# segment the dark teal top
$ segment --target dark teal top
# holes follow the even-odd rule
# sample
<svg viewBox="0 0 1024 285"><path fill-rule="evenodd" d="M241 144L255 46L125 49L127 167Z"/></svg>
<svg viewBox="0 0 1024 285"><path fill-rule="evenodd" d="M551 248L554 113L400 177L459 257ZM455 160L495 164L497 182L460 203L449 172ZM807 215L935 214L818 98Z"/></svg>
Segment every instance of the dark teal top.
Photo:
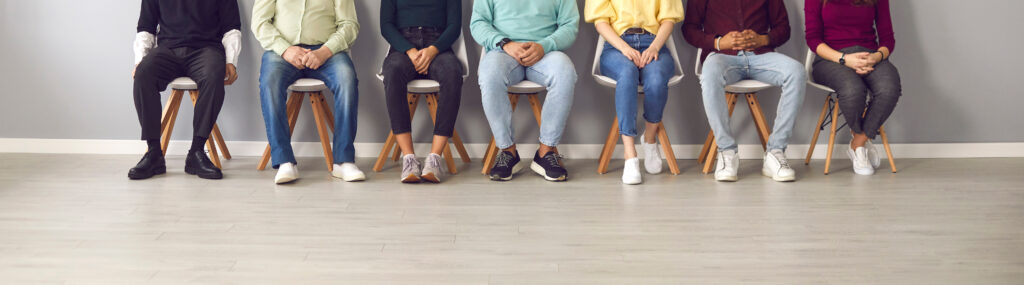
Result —
<svg viewBox="0 0 1024 285"><path fill-rule="evenodd" d="M461 29L461 0L381 0L380 15L380 23L382 35L391 45L394 49L403 52L416 47L406 39L399 30L408 27L433 27L443 31L437 40L433 45L441 52L447 51L460 35Z"/></svg>

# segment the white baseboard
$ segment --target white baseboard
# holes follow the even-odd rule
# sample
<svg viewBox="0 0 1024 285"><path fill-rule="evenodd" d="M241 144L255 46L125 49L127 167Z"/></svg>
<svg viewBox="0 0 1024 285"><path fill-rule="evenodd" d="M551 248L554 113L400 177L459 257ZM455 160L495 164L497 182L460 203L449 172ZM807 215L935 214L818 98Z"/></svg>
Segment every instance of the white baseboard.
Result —
<svg viewBox="0 0 1024 285"><path fill-rule="evenodd" d="M137 140L101 140L0 138L0 153L62 153L85 154L141 154L145 148L145 143ZM1024 157L1024 143L944 143L940 144L891 144L895 158L967 158L990 157ZM602 144L565 144L558 147L560 152L568 158L585 159L597 159L602 148ZM261 156L266 146L266 142L248 141L228 141L228 146L232 156ZM296 157L317 157L322 156L319 142L297 142L292 144ZM356 156L361 157L377 157L384 143L356 143ZM673 145L673 149L678 159L696 159L702 145ZM760 144L741 145L739 153L742 159L759 159L763 153ZM801 159L805 157L809 145L790 145L786 155L792 159ZM186 141L172 141L168 148L168 155L185 154L190 142ZM467 144L466 147L471 157L478 158L483 156L487 144ZM521 155L531 156L536 149L537 144L519 144ZM826 143L819 143L815 149L813 159L824 159L826 154ZM417 153L427 153L429 145L422 143L417 145ZM614 157L620 157L622 146L618 145ZM840 157L846 157L843 153L839 153ZM837 145L837 151L842 149Z"/></svg>

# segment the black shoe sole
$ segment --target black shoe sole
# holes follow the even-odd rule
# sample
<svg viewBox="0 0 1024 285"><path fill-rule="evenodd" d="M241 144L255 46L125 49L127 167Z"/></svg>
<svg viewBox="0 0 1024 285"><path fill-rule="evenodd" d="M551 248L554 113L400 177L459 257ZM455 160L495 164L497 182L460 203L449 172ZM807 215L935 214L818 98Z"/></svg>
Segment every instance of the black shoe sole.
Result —
<svg viewBox="0 0 1024 285"><path fill-rule="evenodd" d="M185 172L188 174L192 175L196 175L201 178L206 179L211 179L215 180L224 178L222 173L200 173L195 169L191 167L185 167Z"/></svg>
<svg viewBox="0 0 1024 285"><path fill-rule="evenodd" d="M138 180L147 179L152 177L156 175L165 174L166 172L166 167L158 167L151 172L149 173L144 173L140 174L138 173L134 173L130 171L128 175L129 179L134 180Z"/></svg>

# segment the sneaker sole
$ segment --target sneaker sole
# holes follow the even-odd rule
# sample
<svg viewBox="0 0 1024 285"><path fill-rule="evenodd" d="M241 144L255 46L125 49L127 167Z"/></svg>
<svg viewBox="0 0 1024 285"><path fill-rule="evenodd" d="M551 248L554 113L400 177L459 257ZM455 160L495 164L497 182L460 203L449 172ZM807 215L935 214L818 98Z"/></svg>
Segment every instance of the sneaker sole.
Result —
<svg viewBox="0 0 1024 285"><path fill-rule="evenodd" d="M531 162L531 170L532 170L539 175L541 175L545 180L553 182L559 182L566 181L567 179L567 175L564 175L560 177L556 178L554 178L547 176L546 172L543 167L538 164L534 162Z"/></svg>
<svg viewBox="0 0 1024 285"><path fill-rule="evenodd" d="M288 177L290 178L285 178L280 180L276 180L275 178L275 184L281 185L282 184L288 184L296 181L299 179L296 177Z"/></svg>
<svg viewBox="0 0 1024 285"><path fill-rule="evenodd" d="M492 181L501 181L499 182L509 181L524 168L524 163L521 161L514 166L513 167L512 171L508 177L493 176L489 176Z"/></svg>
<svg viewBox="0 0 1024 285"><path fill-rule="evenodd" d="M772 178L774 181L779 182L793 182L796 180L795 177L783 177L772 174L770 169L766 168L762 168L762 173L764 176Z"/></svg>
<svg viewBox="0 0 1024 285"><path fill-rule="evenodd" d="M441 182L439 178L433 173L427 173L421 176L421 177L423 181L433 183L439 183Z"/></svg>
<svg viewBox="0 0 1024 285"><path fill-rule="evenodd" d="M421 182L420 178L413 174L410 174L410 175L400 180L402 183L409 184L415 184Z"/></svg>

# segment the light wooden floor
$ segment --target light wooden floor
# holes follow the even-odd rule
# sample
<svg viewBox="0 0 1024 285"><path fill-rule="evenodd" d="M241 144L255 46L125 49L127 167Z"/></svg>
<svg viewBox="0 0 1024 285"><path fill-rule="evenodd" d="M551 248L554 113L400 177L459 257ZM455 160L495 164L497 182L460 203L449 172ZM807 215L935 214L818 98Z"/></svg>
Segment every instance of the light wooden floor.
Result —
<svg viewBox="0 0 1024 285"><path fill-rule="evenodd" d="M185 283L244 284L863 284L1024 284L1024 159L900 160L901 174L880 173L871 177L854 177L847 160L837 158L835 174L821 175L822 161L798 167L799 183L777 184L759 175L760 161L743 161L739 183L722 184L700 174L694 161L682 161L683 175L647 176L644 186L621 186L618 169L604 176L595 175L596 160L567 161L572 181L555 185L526 172L511 183L493 183L479 174L478 164L440 185L400 185L396 166L370 177L370 182L352 184L329 178L321 159L301 159L302 180L293 185L273 186L273 171L256 172L254 157L225 161L226 180L201 180L182 173L183 157L169 157L169 174L146 181L128 181L126 172L138 156L0 154L0 284L181 284ZM360 165L367 170L372 162L365 159Z"/></svg>

